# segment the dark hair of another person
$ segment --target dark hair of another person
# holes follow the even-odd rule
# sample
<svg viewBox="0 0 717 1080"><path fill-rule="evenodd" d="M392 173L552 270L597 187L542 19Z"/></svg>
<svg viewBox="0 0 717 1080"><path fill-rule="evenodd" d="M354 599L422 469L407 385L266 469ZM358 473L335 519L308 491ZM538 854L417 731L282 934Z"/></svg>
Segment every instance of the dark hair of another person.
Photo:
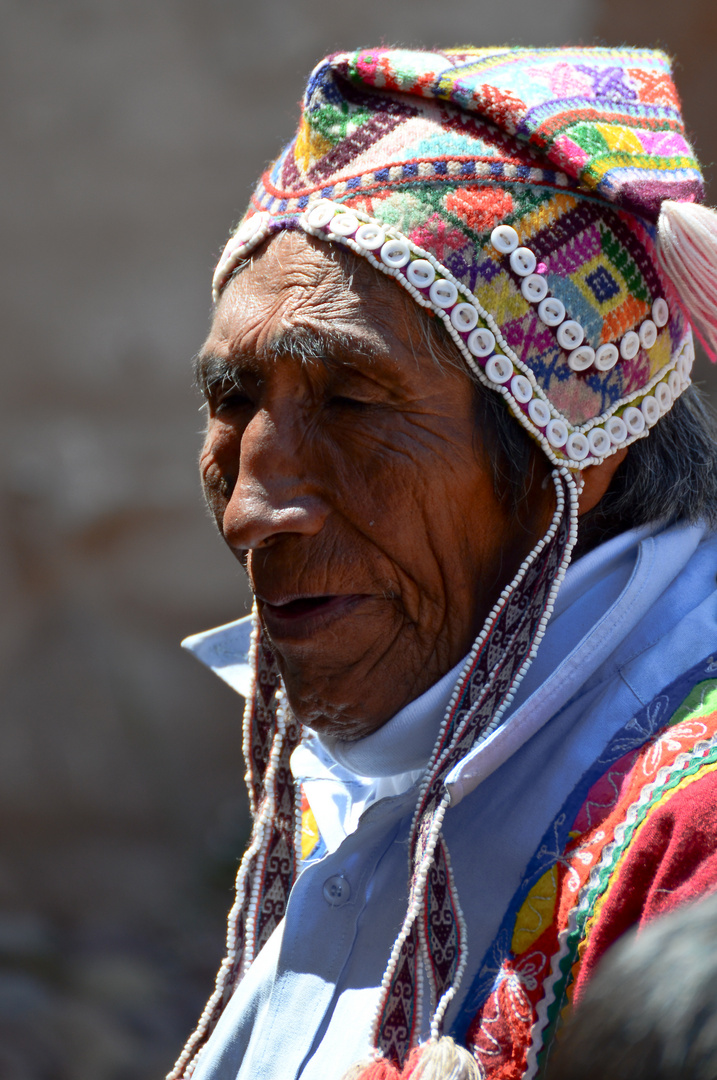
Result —
<svg viewBox="0 0 717 1080"><path fill-rule="evenodd" d="M717 894L652 922L638 934L630 932L607 953L570 1020L558 1037L557 1046L545 1072L545 1080L717 1080Z"/></svg>

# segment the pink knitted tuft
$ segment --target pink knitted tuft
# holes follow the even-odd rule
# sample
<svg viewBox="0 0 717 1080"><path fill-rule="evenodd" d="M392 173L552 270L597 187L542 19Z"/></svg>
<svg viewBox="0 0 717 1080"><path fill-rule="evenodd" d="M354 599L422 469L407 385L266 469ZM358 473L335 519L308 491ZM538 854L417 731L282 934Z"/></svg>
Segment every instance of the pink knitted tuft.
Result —
<svg viewBox="0 0 717 1080"><path fill-rule="evenodd" d="M368 1064L359 1072L351 1071L343 1080L402 1080L403 1073L396 1068L393 1064L384 1059L379 1059Z"/></svg>
<svg viewBox="0 0 717 1080"><path fill-rule="evenodd" d="M658 224L659 252L662 263L680 298L688 316L693 322L695 330L712 362L717 362L717 212L699 204L666 200L662 204Z"/></svg>

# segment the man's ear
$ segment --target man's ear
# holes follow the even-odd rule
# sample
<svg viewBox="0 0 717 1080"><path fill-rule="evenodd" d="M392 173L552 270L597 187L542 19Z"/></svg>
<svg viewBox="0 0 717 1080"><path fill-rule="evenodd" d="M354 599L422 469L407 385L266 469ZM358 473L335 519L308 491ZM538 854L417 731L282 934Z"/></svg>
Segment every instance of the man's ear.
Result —
<svg viewBox="0 0 717 1080"><path fill-rule="evenodd" d="M581 473L585 484L579 497L579 516L582 516L596 506L607 491L617 469L624 460L628 452L629 447L624 447L616 452L602 463L588 467Z"/></svg>

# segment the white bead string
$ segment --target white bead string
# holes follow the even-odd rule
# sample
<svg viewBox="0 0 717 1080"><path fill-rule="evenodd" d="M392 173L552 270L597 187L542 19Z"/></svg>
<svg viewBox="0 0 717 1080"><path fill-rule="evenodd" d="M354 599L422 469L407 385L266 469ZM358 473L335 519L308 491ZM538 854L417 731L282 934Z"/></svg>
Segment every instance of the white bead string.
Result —
<svg viewBox="0 0 717 1080"><path fill-rule="evenodd" d="M411 896L403 925L395 942L381 983L379 999L374 1015L372 1027L374 1045L379 1041L379 1027L388 993L397 967L402 948L407 939L420 912L436 845L440 832L444 814L449 801L444 798L438 808L432 821L424 854L418 867L414 872ZM421 956L420 951L415 965L418 971Z"/></svg>
<svg viewBox="0 0 717 1080"><path fill-rule="evenodd" d="M300 783L294 783L294 806L295 824L294 835L295 865L300 868L303 862L302 851L303 832L302 797L302 788Z"/></svg>
<svg viewBox="0 0 717 1080"><path fill-rule="evenodd" d="M262 875L256 873L254 863L261 863L271 835L270 825L275 815L276 775L285 735L285 719L286 699L281 688L277 693L279 703L276 709L276 727L265 778L265 793L257 816L255 816L250 843L240 863L235 882L235 898L227 920L226 954L221 964L216 978L214 990L201 1015L195 1031L189 1039L167 1080L189 1080L203 1052L204 1046L196 1053L196 1047L205 1037L215 1011L224 997L227 980L239 959L236 936L236 925L246 899L247 883L251 877L251 886L241 959L240 976L245 974L255 955L255 926ZM253 771L251 761L251 730L254 717L256 687L257 657L261 630L256 601L252 612L253 620L249 658L252 674L252 688L246 700L244 712L243 750L247 767L246 779L251 801L253 803Z"/></svg>
<svg viewBox="0 0 717 1080"><path fill-rule="evenodd" d="M184 1069L194 1056L196 1047L206 1036L213 1014L223 998L226 982L237 960L236 925L246 897L246 889L254 860L258 856L265 841L266 823L272 808L269 800L265 799L262 804L262 812L255 820L250 843L242 859L236 876L234 899L227 921L226 952L215 981L215 987L199 1019L196 1029L187 1042L173 1069L167 1076L167 1080L188 1080L195 1068L203 1048L198 1053L189 1070ZM249 657L250 669L252 673L252 689L245 702L243 726L243 751L247 768L245 777L251 803L253 803L253 772L251 758L251 733L255 703L257 653L259 645L260 626L256 602L252 612L253 620ZM245 948L248 937L245 927Z"/></svg>
<svg viewBox="0 0 717 1080"><path fill-rule="evenodd" d="M217 303L222 290L234 270L241 260L252 250L262 243L275 227L275 223L267 211L261 211L244 221L239 227L233 236L228 240L214 273L212 283L212 302Z"/></svg>
<svg viewBox="0 0 717 1080"><path fill-rule="evenodd" d="M250 813L253 820L257 810L254 786L255 786L254 767L251 749L252 727L252 721L254 706L253 694L246 698L243 713L242 736L242 751L246 768L244 779L248 794ZM252 605L252 625L247 663L251 672L256 672L257 658L261 632L261 624L256 599Z"/></svg>
<svg viewBox="0 0 717 1080"><path fill-rule="evenodd" d="M286 700L283 690L278 692L279 703L276 709L276 731L272 744L265 780L265 794L258 822L262 835L261 847L263 848L269 837L266 826L273 821L276 811L275 797L276 793L276 773L283 745L286 727L285 716ZM261 875L254 873L247 915L245 935L245 943L242 957L241 974L245 975L254 958L256 942L255 938L257 911L260 890L262 884Z"/></svg>
<svg viewBox="0 0 717 1080"><path fill-rule="evenodd" d="M444 843L444 852L450 888L454 901L459 933L459 939L463 945L453 984L444 993L436 1005L430 1028L430 1041L435 1042L441 1037L443 1022L446 1010L460 987L467 964L468 957L467 938L467 926L460 902L456 886L448 847Z"/></svg>
<svg viewBox="0 0 717 1080"><path fill-rule="evenodd" d="M547 532L522 563L512 582L503 589L474 644L453 690L429 764L422 781L410 831L409 850L413 848L423 800L447 759L455 742L462 737L466 724L470 722L470 713L453 735L450 745L441 748L454 709L464 690L474 663L498 616L533 564L548 544L554 539L562 521L566 506L563 483L568 494L569 534L564 554L549 592L545 609L540 619L530 651L518 670L504 699L494 716L473 745L478 746L496 729L513 700L516 692L536 654L553 611L556 597L565 575L577 537L579 490L575 480L568 468L560 467L551 473L556 493L556 508ZM446 792L433 817L425 850L419 866L415 869L409 905L401 930L395 942L381 984L381 990L372 1025L374 1041L378 1040L381 1019L403 946L421 909L428 877L445 812L451 801L450 791ZM458 988L467 962L467 948L464 947L452 986L446 992L437 1006L431 1025L431 1038L438 1038L444 1012ZM465 922L460 911L461 928L465 942ZM494 676L495 669L490 673L486 686ZM456 910L461 911L454 891ZM424 946L419 935L422 954Z"/></svg>
<svg viewBox="0 0 717 1080"><path fill-rule="evenodd" d="M503 589L498 600L489 614L480 633L475 641L457 681L449 702L434 748L432 758L438 752L454 709L464 690L466 681L479 652L482 648L492 627L509 598L520 585L531 566L555 536L565 509L565 500L562 487L558 482L558 476L562 476L574 499L569 508L571 535L575 537L569 544L571 551L577 536L577 505L578 493L574 477L564 466L551 473L556 491L556 509L547 532L536 545L522 563L511 583ZM419 791L419 805L433 780L427 774ZM437 773L451 748L446 748L432 768L433 774ZM417 824L418 810L415 811L411 829L412 836ZM551 614L554 595L551 590L547 615ZM500 718L500 714L489 730L493 730ZM541 625L543 634L547 621L546 617ZM567 569L567 559L560 581ZM486 733L479 741L483 740L490 732L486 728ZM502 713L508 707L508 702L502 707ZM520 676L522 682L524 670Z"/></svg>

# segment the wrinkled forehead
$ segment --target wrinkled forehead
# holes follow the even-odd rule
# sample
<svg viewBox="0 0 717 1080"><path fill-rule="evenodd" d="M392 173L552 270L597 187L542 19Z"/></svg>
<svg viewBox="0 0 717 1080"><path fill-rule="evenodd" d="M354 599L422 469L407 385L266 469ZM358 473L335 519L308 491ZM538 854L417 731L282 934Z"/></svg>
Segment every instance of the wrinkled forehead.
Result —
<svg viewBox="0 0 717 1080"><path fill-rule="evenodd" d="M207 394L217 385L257 381L263 384L325 387L333 375L357 385L363 379L383 388L393 400L413 403L450 392L450 384L463 383L465 393L472 397L470 373L455 359L450 343L432 333L429 314L422 312L400 287L362 260L294 232L272 238L237 270L218 301L211 330L197 358L194 369L199 387Z"/></svg>
<svg viewBox="0 0 717 1080"><path fill-rule="evenodd" d="M311 339L330 337L344 340L363 353L377 355L391 347L391 341L398 334L410 339L423 337L417 325L425 315L417 311L405 292L389 281L365 260L348 250L323 243L301 231L285 230L270 237L238 266L218 299L205 349L220 346L231 352L248 347L276 354L280 342L285 351L305 352Z"/></svg>

